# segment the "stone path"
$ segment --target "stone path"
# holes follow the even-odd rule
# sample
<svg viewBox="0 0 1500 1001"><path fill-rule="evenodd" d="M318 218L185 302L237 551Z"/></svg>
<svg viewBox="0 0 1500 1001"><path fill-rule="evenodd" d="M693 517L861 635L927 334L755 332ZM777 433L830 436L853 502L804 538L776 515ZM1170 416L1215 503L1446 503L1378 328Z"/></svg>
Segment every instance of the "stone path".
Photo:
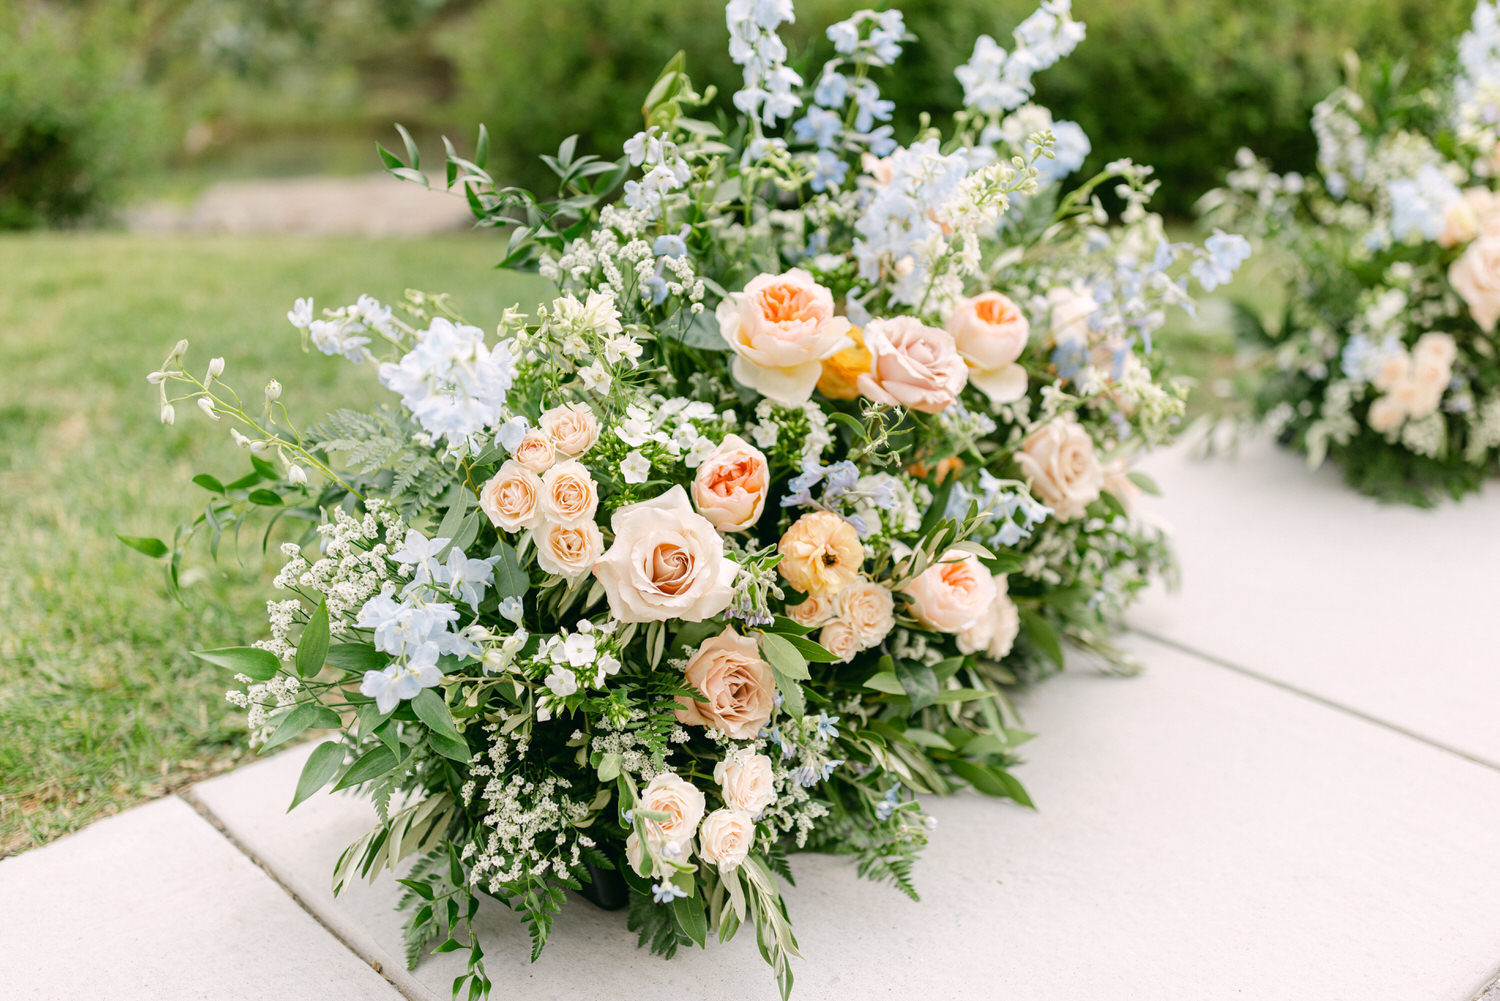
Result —
<svg viewBox="0 0 1500 1001"><path fill-rule="evenodd" d="M1176 529L1186 583L1179 595L1148 598L1129 644L1148 669L1132 680L1074 671L1030 691L1020 707L1038 736L1022 774L1038 801L1038 813L966 795L930 804L940 824L918 875L922 904L857 879L842 859L797 857L798 885L787 894L807 961L798 965L795 998L942 997L956 1001L1298 999L1500 1001L1500 853L1500 740L1492 721L1500 692L1500 490L1428 513L1378 506L1343 490L1331 469L1309 474L1294 457L1254 444L1235 461L1194 462L1179 448L1149 464L1169 496L1149 509ZM359 883L335 901L327 885L333 857L374 820L366 803L325 794L285 813L306 747L288 751L0 865L0 993L9 998L448 998L459 954L430 957L409 973L401 962L394 882ZM566 911L540 964L527 964L524 932L510 913L493 906L482 917L497 999L775 998L749 936L665 963L637 950L620 917L578 903Z"/></svg>

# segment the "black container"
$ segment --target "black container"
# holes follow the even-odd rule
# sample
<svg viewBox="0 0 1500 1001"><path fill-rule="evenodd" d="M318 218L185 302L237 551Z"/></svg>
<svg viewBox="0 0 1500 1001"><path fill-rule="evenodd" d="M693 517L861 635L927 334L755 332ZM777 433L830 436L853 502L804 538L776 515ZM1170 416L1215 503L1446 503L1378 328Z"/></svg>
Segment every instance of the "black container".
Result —
<svg viewBox="0 0 1500 1001"><path fill-rule="evenodd" d="M587 900L602 909L611 911L621 909L627 906L629 898L626 884L618 866L613 869L602 869L585 860L588 877L583 883L579 892Z"/></svg>

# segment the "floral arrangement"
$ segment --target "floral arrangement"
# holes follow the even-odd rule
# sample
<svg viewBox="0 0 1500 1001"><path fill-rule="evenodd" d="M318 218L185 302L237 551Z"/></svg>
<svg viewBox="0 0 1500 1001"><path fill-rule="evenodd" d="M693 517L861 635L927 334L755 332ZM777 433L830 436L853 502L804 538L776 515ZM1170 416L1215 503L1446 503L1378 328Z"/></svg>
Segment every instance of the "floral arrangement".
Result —
<svg viewBox="0 0 1500 1001"><path fill-rule="evenodd" d="M915 795L968 788L1030 804L1010 770L1023 739L1005 689L1062 662L1063 641L1111 659L1111 625L1135 592L1169 563L1161 534L1130 513L1146 479L1128 470L1136 453L1167 438L1182 411L1182 388L1164 377L1150 338L1171 306L1189 306L1188 280L1224 281L1225 254L1170 241L1145 205L1156 187L1147 170L1125 161L1065 192L1089 147L1078 128L1029 103L1032 75L1068 53L1084 35L1064 0L1050 0L1016 29L1010 52L984 36L958 74L967 100L946 138L930 127L898 146L874 77L911 42L898 11L863 11L827 29L832 51L814 72L797 72L775 30L794 15L788 0L733 0L727 8L731 58L745 70L733 117L717 114L675 59L646 98L644 127L616 161L578 154L571 140L549 158L561 188L551 201L496 185L485 171L486 134L470 159L447 147L447 185L467 197L480 223L509 230L508 264L533 266L558 286L551 303L506 311L489 331L466 322L444 297L412 292L395 308L370 299L323 312L301 299L288 316L309 349L366 366L394 400L300 426L273 381L252 401L226 384L222 359L190 372L181 342L152 376L166 424L184 403L229 426L252 469L229 484L204 474L209 507L173 541L126 540L167 560L171 584L194 532L220 533L257 511L309 522L307 535L284 544L268 639L198 655L233 672L253 742L270 749L319 728L337 733L309 755L292 804L329 785L368 794L380 821L338 859L334 884L402 866L410 961L428 946L470 954L454 992L487 993L482 946L470 926L482 893L503 899L529 927L536 957L571 888L605 905L625 904L642 943L663 954L750 926L784 993L798 948L780 888L794 850L836 851L915 897L911 868L932 827ZM381 150L392 173L426 184L411 142L405 159Z"/></svg>
<svg viewBox="0 0 1500 1001"><path fill-rule="evenodd" d="M1208 195L1207 210L1230 215L1280 248L1289 274L1290 300L1273 330L1247 309L1245 331L1265 350L1254 410L1283 441L1304 452L1313 466L1332 456L1352 484L1372 495L1427 505L1438 492L1460 497L1496 471L1500 447L1500 201L1495 186L1500 167L1500 25L1494 3L1481 0L1459 45L1456 67L1446 86L1412 92L1399 65L1378 70L1363 94L1356 65L1349 80L1316 107L1311 124L1318 143L1318 176L1278 175L1244 149L1223 190Z"/></svg>

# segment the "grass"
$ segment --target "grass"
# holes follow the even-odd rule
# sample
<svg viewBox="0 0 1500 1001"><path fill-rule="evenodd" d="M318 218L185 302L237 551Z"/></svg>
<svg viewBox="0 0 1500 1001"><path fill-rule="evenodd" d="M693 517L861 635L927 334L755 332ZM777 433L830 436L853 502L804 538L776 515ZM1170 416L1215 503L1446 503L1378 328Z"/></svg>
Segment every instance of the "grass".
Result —
<svg viewBox="0 0 1500 1001"><path fill-rule="evenodd" d="M477 236L405 241L263 238L163 238L101 234L0 237L0 462L0 734L0 857L48 841L105 815L229 767L242 757L241 722L222 699L226 677L187 655L189 649L250 642L260 634L271 567L247 539L243 565L228 551L221 567L199 552L183 606L166 598L159 564L126 549L113 534L170 536L173 525L196 514L206 496L188 481L198 471L233 479L245 460L229 443L226 429L185 408L172 429L157 424L154 391L143 379L180 337L192 342L188 357L195 368L222 354L230 382L253 391L274 375L294 413L305 420L374 392L373 372L319 355L305 355L283 315L295 296L312 294L321 305L343 304L366 292L391 301L407 287L451 292L460 311L487 326L506 304L536 301L539 286L493 270L500 244Z"/></svg>

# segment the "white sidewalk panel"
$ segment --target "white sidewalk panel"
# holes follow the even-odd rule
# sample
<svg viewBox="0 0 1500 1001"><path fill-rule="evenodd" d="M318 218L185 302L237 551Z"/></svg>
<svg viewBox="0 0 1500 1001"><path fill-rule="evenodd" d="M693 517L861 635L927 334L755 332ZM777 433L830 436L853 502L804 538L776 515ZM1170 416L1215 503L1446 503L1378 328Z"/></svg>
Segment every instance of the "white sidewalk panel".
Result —
<svg viewBox="0 0 1500 1001"><path fill-rule="evenodd" d="M171 796L95 824L74 835L0 863L0 995L10 1001L189 1001L381 1001L399 1001L400 993L350 951L186 803Z"/></svg>
<svg viewBox="0 0 1500 1001"><path fill-rule="evenodd" d="M1082 673L1049 680L1024 701L1028 722L1041 732L1021 773L1041 807L1038 813L974 796L931 803L940 824L917 874L922 904L858 879L845 859L795 856L798 884L787 896L806 961L796 964L796 997L805 1001L870 996L1048 1001L1066 998L1172 1001L1238 996L1267 1001L1470 998L1492 974L1500 953L1500 860L1488 847L1500 825L1500 773L1350 716L1155 644L1141 643L1147 674L1129 680ZM445 1000L460 954L426 958L412 975L400 970L398 922L388 911L398 888L388 879L333 900L327 885L335 855L374 820L366 803L322 794L288 815L284 810L307 749L298 749L196 787L202 802L331 924L371 955L413 996ZM574 899L558 923L541 962L528 964L526 935L513 915L496 906L484 913L486 949L498 997L552 998L775 997L747 934L727 947L687 951L668 964L637 950L623 918Z"/></svg>

